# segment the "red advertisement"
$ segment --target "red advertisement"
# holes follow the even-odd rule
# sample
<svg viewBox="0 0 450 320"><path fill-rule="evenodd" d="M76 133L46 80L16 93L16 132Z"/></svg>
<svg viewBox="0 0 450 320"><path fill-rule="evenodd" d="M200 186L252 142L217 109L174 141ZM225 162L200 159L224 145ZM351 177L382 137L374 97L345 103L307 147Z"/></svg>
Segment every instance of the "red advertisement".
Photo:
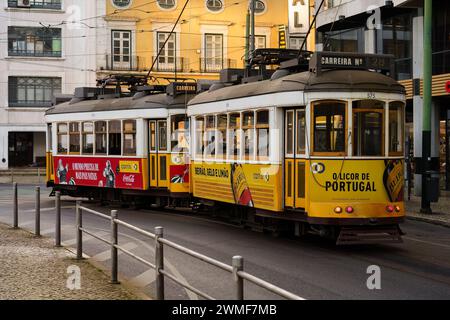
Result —
<svg viewBox="0 0 450 320"><path fill-rule="evenodd" d="M81 157L58 157L54 157L55 175L55 184L62 184L98 187L112 188L135 189L143 189L142 163L140 159L130 158L103 158Z"/></svg>

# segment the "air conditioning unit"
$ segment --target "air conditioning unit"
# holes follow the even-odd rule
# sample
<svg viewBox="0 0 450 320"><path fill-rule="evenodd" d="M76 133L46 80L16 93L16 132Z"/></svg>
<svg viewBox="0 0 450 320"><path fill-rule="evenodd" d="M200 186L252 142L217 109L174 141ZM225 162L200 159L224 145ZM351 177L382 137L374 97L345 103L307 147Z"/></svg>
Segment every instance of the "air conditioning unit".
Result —
<svg viewBox="0 0 450 320"><path fill-rule="evenodd" d="M17 0L17 7L22 7L27 8L31 7L31 1L29 0Z"/></svg>

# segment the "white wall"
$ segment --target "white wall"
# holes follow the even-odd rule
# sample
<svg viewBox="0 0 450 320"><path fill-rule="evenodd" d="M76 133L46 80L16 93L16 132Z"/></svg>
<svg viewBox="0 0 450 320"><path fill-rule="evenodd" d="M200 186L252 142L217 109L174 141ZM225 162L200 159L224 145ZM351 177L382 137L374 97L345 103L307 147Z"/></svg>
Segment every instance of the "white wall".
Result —
<svg viewBox="0 0 450 320"><path fill-rule="evenodd" d="M44 113L46 108L8 108L8 76L25 76L60 77L62 81L62 93L72 94L77 86L94 86L96 78L96 47L97 21L102 19L88 19L98 15L96 6L105 1L62 0L62 10L27 9L8 8L8 0L0 0L0 37L4 41L0 41L0 170L8 168L8 131L22 131L45 132L46 128L44 120ZM18 26L41 27L40 23L61 29L62 43L62 56L57 58L29 57L8 57L8 26ZM45 145L45 136L38 135L35 142L35 154L40 156L42 152L42 145ZM81 19L83 24L70 23ZM6 163L1 162L2 158L6 158Z"/></svg>

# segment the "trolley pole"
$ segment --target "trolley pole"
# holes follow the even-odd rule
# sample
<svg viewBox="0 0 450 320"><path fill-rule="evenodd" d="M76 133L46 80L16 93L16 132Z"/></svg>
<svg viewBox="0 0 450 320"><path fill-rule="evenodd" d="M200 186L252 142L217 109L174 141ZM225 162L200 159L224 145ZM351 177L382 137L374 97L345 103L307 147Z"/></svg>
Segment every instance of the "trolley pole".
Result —
<svg viewBox="0 0 450 320"><path fill-rule="evenodd" d="M431 119L432 97L432 0L424 0L424 40L423 38L424 51L423 55L424 59L424 76L423 111L422 148L422 162L423 166L422 170L422 185L421 212L431 214L430 199L429 191L427 187L428 172L431 168L430 161L431 163Z"/></svg>

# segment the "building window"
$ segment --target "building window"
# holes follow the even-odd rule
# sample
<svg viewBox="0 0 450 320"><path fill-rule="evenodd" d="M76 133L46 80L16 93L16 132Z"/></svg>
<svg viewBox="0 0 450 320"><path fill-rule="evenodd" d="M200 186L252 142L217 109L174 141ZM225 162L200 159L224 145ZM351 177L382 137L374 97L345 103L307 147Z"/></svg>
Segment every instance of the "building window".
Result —
<svg viewBox="0 0 450 320"><path fill-rule="evenodd" d="M122 147L121 138L121 121L119 120L115 120L113 121L109 121L108 126L108 154L111 155L121 155L121 145Z"/></svg>
<svg viewBox="0 0 450 320"><path fill-rule="evenodd" d="M188 152L189 148L189 120L186 115L182 114L180 115L176 115L171 117L171 152Z"/></svg>
<svg viewBox="0 0 450 320"><path fill-rule="evenodd" d="M384 156L384 123L383 119L384 107L384 102L372 100L365 100L361 101L357 101L353 102L353 156Z"/></svg>
<svg viewBox="0 0 450 320"><path fill-rule="evenodd" d="M61 57L62 52L61 49L61 29L59 28L20 27L16 27L10 26L8 29L8 52L9 56L25 56L48 57Z"/></svg>
<svg viewBox="0 0 450 320"><path fill-rule="evenodd" d="M207 0L206 3L206 8L212 12L220 12L223 8L223 0Z"/></svg>
<svg viewBox="0 0 450 320"><path fill-rule="evenodd" d="M122 9L125 8L129 7L131 3L131 0L112 0L113 5L117 7Z"/></svg>
<svg viewBox="0 0 450 320"><path fill-rule="evenodd" d="M82 154L93 154L94 144L94 126L92 122L84 122L82 125Z"/></svg>
<svg viewBox="0 0 450 320"><path fill-rule="evenodd" d="M78 154L80 153L80 124L77 122L70 122L69 125L69 153Z"/></svg>
<svg viewBox="0 0 450 320"><path fill-rule="evenodd" d="M347 52L365 52L365 36L364 28L360 28L341 30L337 31L327 32L321 34L323 37L324 51Z"/></svg>
<svg viewBox="0 0 450 320"><path fill-rule="evenodd" d="M107 152L107 122L105 121L99 121L95 122L95 153L100 155L108 153Z"/></svg>
<svg viewBox="0 0 450 320"><path fill-rule="evenodd" d="M433 8L433 24L432 28L433 36L432 34L433 52L433 74L443 74L450 73L450 1L446 1L442 2L439 2L439 4L434 6L439 8L437 9Z"/></svg>
<svg viewBox="0 0 450 320"><path fill-rule="evenodd" d="M132 69L132 64L131 47L132 45L131 40L131 31L114 30L112 33L112 70L123 70L127 71Z"/></svg>
<svg viewBox="0 0 450 320"><path fill-rule="evenodd" d="M176 5L176 0L158 0L157 3L160 8L165 9L171 9L175 7Z"/></svg>
<svg viewBox="0 0 450 320"><path fill-rule="evenodd" d="M269 110L264 110L262 111L256 111L256 128L257 150L257 156L258 160L267 160L269 156L270 145L269 140L270 142L269 127Z"/></svg>
<svg viewBox="0 0 450 320"><path fill-rule="evenodd" d="M289 37L289 48L292 49L300 50L301 47L305 39L304 37ZM302 48L305 50L307 49L305 44L305 46Z"/></svg>
<svg viewBox="0 0 450 320"><path fill-rule="evenodd" d="M267 48L266 43L266 36L264 35L258 35L256 36L255 37L255 47L256 49L260 49Z"/></svg>
<svg viewBox="0 0 450 320"><path fill-rule="evenodd" d="M314 152L321 153L345 153L346 147L346 126L345 122L346 116L346 107L345 103L337 102L319 102L314 104L313 117L313 125L314 131L313 148Z"/></svg>
<svg viewBox="0 0 450 320"><path fill-rule="evenodd" d="M229 140L229 155L231 159L239 159L240 157L241 141L241 117L239 113L234 113L229 115L229 122L228 126L229 136L228 142Z"/></svg>
<svg viewBox="0 0 450 320"><path fill-rule="evenodd" d="M127 120L123 121L123 154L127 156L136 156L136 120Z"/></svg>
<svg viewBox="0 0 450 320"><path fill-rule="evenodd" d="M33 8L48 9L59 10L62 8L61 4L61 0L27 0L23 1L15 0L8 0L8 7L17 8ZM29 5L26 4L28 3Z"/></svg>
<svg viewBox="0 0 450 320"><path fill-rule="evenodd" d="M404 131L403 127L404 121L404 104L400 102L393 102L389 104L389 155L403 155L404 135Z"/></svg>
<svg viewBox="0 0 450 320"><path fill-rule="evenodd" d="M159 54L157 62L157 69L162 71L163 70L174 70L175 66L176 52L176 34L168 32L157 32L157 46Z"/></svg>
<svg viewBox="0 0 450 320"><path fill-rule="evenodd" d="M395 57L395 67L397 80L412 79L412 14L404 14L402 15L395 16L383 21L383 28L382 32L378 32L378 38L382 35L382 39L377 40L382 43L383 47L382 52L385 54L393 54Z"/></svg>
<svg viewBox="0 0 450 320"><path fill-rule="evenodd" d="M68 127L67 123L61 123L57 125L57 150L58 154L67 154L68 150Z"/></svg>
<svg viewBox="0 0 450 320"><path fill-rule="evenodd" d="M52 105L52 101L55 94L61 93L61 78L31 77L8 77L9 89L9 95L8 99L10 107L49 107Z"/></svg>
<svg viewBox="0 0 450 320"><path fill-rule="evenodd" d="M219 72L223 69L224 65L223 52L223 34L205 34L205 53L204 60L202 63L202 70L205 72Z"/></svg>

